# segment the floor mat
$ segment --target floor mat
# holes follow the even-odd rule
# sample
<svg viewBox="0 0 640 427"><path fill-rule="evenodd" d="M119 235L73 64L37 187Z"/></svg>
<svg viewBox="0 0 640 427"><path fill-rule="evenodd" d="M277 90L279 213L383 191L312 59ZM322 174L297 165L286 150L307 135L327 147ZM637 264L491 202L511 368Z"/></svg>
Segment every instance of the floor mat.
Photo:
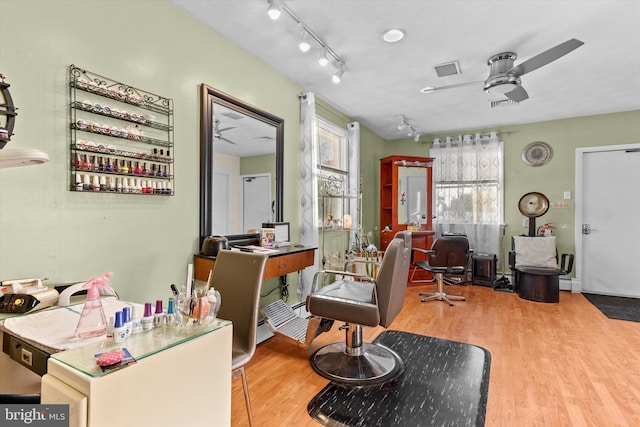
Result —
<svg viewBox="0 0 640 427"><path fill-rule="evenodd" d="M398 331L384 331L374 342L387 346L396 352L405 363L405 370L398 378L383 384L365 387L345 387L331 382L307 404L308 413L317 421L326 426L479 426L484 426L488 391L491 356L487 350L477 346Z"/></svg>
<svg viewBox="0 0 640 427"><path fill-rule="evenodd" d="M606 316L609 318L614 319L640 322L640 298L619 297L595 294L583 293L584 296Z"/></svg>

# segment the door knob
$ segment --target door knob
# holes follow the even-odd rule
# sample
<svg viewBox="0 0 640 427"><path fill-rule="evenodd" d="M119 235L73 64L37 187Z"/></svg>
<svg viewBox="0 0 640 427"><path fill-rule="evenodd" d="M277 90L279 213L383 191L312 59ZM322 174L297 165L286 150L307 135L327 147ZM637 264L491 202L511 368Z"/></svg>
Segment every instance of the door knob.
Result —
<svg viewBox="0 0 640 427"><path fill-rule="evenodd" d="M590 234L592 230L592 228L590 224L583 224L582 227L582 234Z"/></svg>

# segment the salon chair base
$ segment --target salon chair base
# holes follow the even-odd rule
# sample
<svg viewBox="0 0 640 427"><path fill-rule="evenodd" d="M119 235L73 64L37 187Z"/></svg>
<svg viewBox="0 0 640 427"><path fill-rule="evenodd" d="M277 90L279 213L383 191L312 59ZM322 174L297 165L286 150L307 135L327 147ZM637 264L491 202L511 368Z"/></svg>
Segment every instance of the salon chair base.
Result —
<svg viewBox="0 0 640 427"><path fill-rule="evenodd" d="M355 386L376 384L388 381L400 375L404 370L404 364L398 355L389 348L379 345L367 343L362 344L361 354L356 356L347 354L348 348L344 342L339 342L319 348L311 357L312 368L320 375L334 382Z"/></svg>
<svg viewBox="0 0 640 427"><path fill-rule="evenodd" d="M450 300L459 301L466 301L466 298L464 296L452 295L447 294L444 290L444 278L442 273L436 272L435 275L435 279L437 287L436 292L419 292L419 296L424 296L421 298L421 302L426 302L435 300L447 302L451 307L455 304Z"/></svg>
<svg viewBox="0 0 640 427"><path fill-rule="evenodd" d="M549 303L555 303L559 302L559 276L566 273L561 270L546 268L524 267L517 267L518 282L517 291L520 298L531 301Z"/></svg>

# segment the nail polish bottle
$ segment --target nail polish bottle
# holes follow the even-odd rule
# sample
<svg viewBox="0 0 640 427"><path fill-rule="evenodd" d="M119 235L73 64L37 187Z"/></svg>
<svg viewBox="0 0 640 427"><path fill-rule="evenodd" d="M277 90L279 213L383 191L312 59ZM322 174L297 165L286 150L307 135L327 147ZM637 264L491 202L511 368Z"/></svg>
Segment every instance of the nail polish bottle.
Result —
<svg viewBox="0 0 640 427"><path fill-rule="evenodd" d="M75 192L76 191L83 191L82 176L78 174L76 174Z"/></svg>
<svg viewBox="0 0 640 427"><path fill-rule="evenodd" d="M74 164L75 169L78 170L83 168L83 163L81 159L81 157L79 153L76 153L76 156Z"/></svg>
<svg viewBox="0 0 640 427"><path fill-rule="evenodd" d="M159 159L158 158L158 149L156 148L154 148L153 151L151 158L155 160Z"/></svg>
<svg viewBox="0 0 640 427"><path fill-rule="evenodd" d="M153 194L158 194L158 191L157 184L154 180L152 183L152 187L151 192Z"/></svg>
<svg viewBox="0 0 640 427"><path fill-rule="evenodd" d="M140 163L136 161L135 165L134 174L140 176L138 175L142 175L142 168L140 167Z"/></svg>
<svg viewBox="0 0 640 427"><path fill-rule="evenodd" d="M163 301L161 300L156 300L156 305L154 317L154 327L156 328L161 327L164 325L165 319L165 315L163 311Z"/></svg>
<svg viewBox="0 0 640 427"><path fill-rule="evenodd" d="M160 149L159 159L164 159L164 150L162 149Z"/></svg>
<svg viewBox="0 0 640 427"><path fill-rule="evenodd" d="M116 192L116 188L115 177L111 176L109 178L109 186L108 188L109 192Z"/></svg>
<svg viewBox="0 0 640 427"><path fill-rule="evenodd" d="M134 162L133 161L129 161L128 164L128 172L130 175L134 174L135 170L134 166Z"/></svg>
<svg viewBox="0 0 640 427"><path fill-rule="evenodd" d="M120 165L118 159L115 159L114 162L114 172L117 173L121 173Z"/></svg>
<svg viewBox="0 0 640 427"><path fill-rule="evenodd" d="M100 171L99 166L98 160L98 156L96 155L94 158L92 168L95 171Z"/></svg>
<svg viewBox="0 0 640 427"><path fill-rule="evenodd" d="M108 160L106 167L106 171L109 172L114 172L114 167L113 162L111 157L109 157Z"/></svg>
<svg viewBox="0 0 640 427"><path fill-rule="evenodd" d="M130 187L128 178L122 178L123 185L122 183L123 189L123 193L130 193L131 190Z"/></svg>
<svg viewBox="0 0 640 427"><path fill-rule="evenodd" d="M88 154L85 154L84 159L83 165L83 169L86 170L91 171L93 168L93 166L91 162Z"/></svg>
<svg viewBox="0 0 640 427"><path fill-rule="evenodd" d="M131 330L132 334L139 333L142 329L142 322L140 314L141 310L141 306L136 304L132 308L132 328Z"/></svg>
<svg viewBox="0 0 640 427"><path fill-rule="evenodd" d="M106 192L108 189L107 190L106 177L104 176L100 176L99 181L99 191L102 192Z"/></svg>
<svg viewBox="0 0 640 427"><path fill-rule="evenodd" d="M170 150L171 149L167 148L166 155L166 160L171 160Z"/></svg>
<svg viewBox="0 0 640 427"><path fill-rule="evenodd" d="M145 303L144 314L141 320L142 325L142 329L146 331L152 329L154 324L154 317L152 313L152 310L151 303Z"/></svg>
<svg viewBox="0 0 640 427"><path fill-rule="evenodd" d="M148 163L144 162L142 168L142 175L147 176L149 174L149 170L147 168L147 164Z"/></svg>
<svg viewBox="0 0 640 427"><path fill-rule="evenodd" d="M172 193L172 186L171 182L168 182L167 185L167 193L165 194L171 195Z"/></svg>
<svg viewBox="0 0 640 427"><path fill-rule="evenodd" d="M122 174L127 174L129 173L129 169L125 160L122 160L122 165L120 169Z"/></svg>
<svg viewBox="0 0 640 427"><path fill-rule="evenodd" d="M95 192L99 192L100 191L100 187L99 178L97 175L93 177L92 185L91 186L91 190Z"/></svg>
<svg viewBox="0 0 640 427"><path fill-rule="evenodd" d="M136 179L136 187L135 187L137 195L138 194L142 194L142 184L140 179Z"/></svg>
<svg viewBox="0 0 640 427"><path fill-rule="evenodd" d="M161 188L159 192L159 194L167 194L166 182L162 182L161 184Z"/></svg>
<svg viewBox="0 0 640 427"><path fill-rule="evenodd" d="M113 331L113 336L114 342L120 343L124 341L126 337L126 331L123 320L123 315L122 311L117 311L115 314L114 326Z"/></svg>
<svg viewBox="0 0 640 427"><path fill-rule="evenodd" d="M130 336L132 332L131 308L132 307L126 306L124 306L122 310L123 323L125 327L125 331L126 337Z"/></svg>
<svg viewBox="0 0 640 427"><path fill-rule="evenodd" d="M123 178L119 177L116 180L116 191L117 193L121 193L123 192L123 188L122 183Z"/></svg>
<svg viewBox="0 0 640 427"><path fill-rule="evenodd" d="M99 171L103 172L106 171L107 168L104 159L104 157L100 157L99 166Z"/></svg>
<svg viewBox="0 0 640 427"><path fill-rule="evenodd" d="M169 298L167 311L165 317L165 324L168 326L174 326L175 324L175 319L173 306L174 302L174 298Z"/></svg>
<svg viewBox="0 0 640 427"><path fill-rule="evenodd" d="M92 190L90 180L90 176L88 175L84 175L83 184L83 191L90 191Z"/></svg>

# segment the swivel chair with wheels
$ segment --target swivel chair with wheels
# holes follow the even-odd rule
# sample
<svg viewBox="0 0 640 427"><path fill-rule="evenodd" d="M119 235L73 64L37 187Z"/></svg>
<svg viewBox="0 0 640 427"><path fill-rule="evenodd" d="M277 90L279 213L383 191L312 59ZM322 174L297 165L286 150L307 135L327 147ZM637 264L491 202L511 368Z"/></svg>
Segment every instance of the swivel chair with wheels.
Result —
<svg viewBox="0 0 640 427"><path fill-rule="evenodd" d="M232 377L241 376L248 416L250 425L253 426L253 421L247 381L244 368L254 355L257 343L257 329L260 294L267 259L267 255L227 250L221 250L217 255L210 282L214 288L220 292L222 302L218 317L232 322L233 326L232 359Z"/></svg>
<svg viewBox="0 0 640 427"><path fill-rule="evenodd" d="M434 242L430 250L426 250L418 248L412 248L413 251L422 253L427 255L427 260L414 262L415 265L432 273L437 287L435 292L419 292L419 295L424 297L420 301L425 302L434 300L445 301L451 306L454 305L451 300L459 300L464 301L466 297L455 295L450 295L444 292L444 275L459 274L464 274L467 268L470 252L468 240L465 236L459 235L443 235Z"/></svg>
<svg viewBox="0 0 640 427"><path fill-rule="evenodd" d="M362 274L340 271L320 271L314 277L312 292L307 296L306 305L307 309L313 316L345 322L341 329L345 329L345 341L324 346L315 352L311 358L311 365L318 374L335 382L350 385L366 385L379 383L392 379L401 373L404 368L403 362L395 352L381 345L363 342L363 326L379 326L388 327L402 309L408 277L411 253L411 232L400 232L392 240L385 252L377 276L372 278ZM327 274L339 275L343 278L318 289L319 278Z"/></svg>

